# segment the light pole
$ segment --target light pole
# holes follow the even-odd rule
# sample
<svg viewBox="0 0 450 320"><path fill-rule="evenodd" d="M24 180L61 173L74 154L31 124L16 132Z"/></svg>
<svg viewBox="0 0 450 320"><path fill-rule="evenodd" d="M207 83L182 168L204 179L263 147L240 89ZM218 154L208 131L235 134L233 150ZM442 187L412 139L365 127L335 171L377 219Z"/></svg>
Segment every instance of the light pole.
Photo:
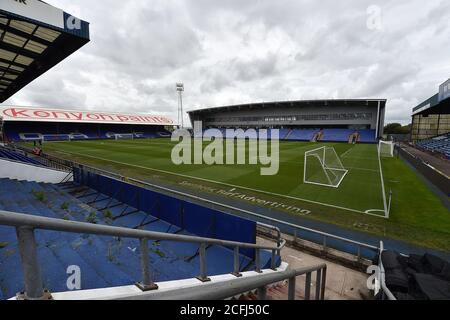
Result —
<svg viewBox="0 0 450 320"><path fill-rule="evenodd" d="M181 122L181 129L185 128L184 127L184 123L183 106L183 102L182 95L184 91L184 84L182 83L177 83L176 86L177 91L179 95L179 102L178 115L178 119L179 125Z"/></svg>

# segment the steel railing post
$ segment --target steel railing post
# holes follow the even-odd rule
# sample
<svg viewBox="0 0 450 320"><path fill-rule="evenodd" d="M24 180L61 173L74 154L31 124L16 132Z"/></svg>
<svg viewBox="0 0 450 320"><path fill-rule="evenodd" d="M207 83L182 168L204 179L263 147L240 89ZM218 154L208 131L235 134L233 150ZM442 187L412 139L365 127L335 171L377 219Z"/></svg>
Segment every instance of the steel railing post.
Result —
<svg viewBox="0 0 450 320"><path fill-rule="evenodd" d="M288 288L288 300L295 300L296 286L296 277L291 277L290 279L289 277Z"/></svg>
<svg viewBox="0 0 450 320"><path fill-rule="evenodd" d="M37 254L37 246L34 233L34 229L26 227L18 227L16 230L17 238L24 276L25 288L25 292L19 294L18 298L29 300L34 300L45 299L42 279Z"/></svg>
<svg viewBox="0 0 450 320"><path fill-rule="evenodd" d="M206 258L206 243L201 243L199 250L200 270L200 275L196 278L199 280L203 282L206 282L211 281L209 277L208 279L207 273Z"/></svg>
<svg viewBox="0 0 450 320"><path fill-rule="evenodd" d="M271 269L275 271L277 270L276 265L276 256L277 250L272 250L271 265Z"/></svg>
<svg viewBox="0 0 450 320"><path fill-rule="evenodd" d="M326 278L327 268L326 266L322 269L322 273L321 290L321 300L324 300L325 298L326 282Z"/></svg>
<svg viewBox="0 0 450 320"><path fill-rule="evenodd" d="M260 251L257 247L255 250L255 271L258 273L262 273L261 267L260 256Z"/></svg>
<svg viewBox="0 0 450 320"><path fill-rule="evenodd" d="M305 300L310 300L311 282L311 272L309 272L306 274L305 289Z"/></svg>
<svg viewBox="0 0 450 320"><path fill-rule="evenodd" d="M320 298L321 289L322 271L321 269L318 269L316 274L316 278L315 295L315 300L319 300Z"/></svg>
<svg viewBox="0 0 450 320"><path fill-rule="evenodd" d="M239 251L239 247L235 247L234 252L234 270L232 274L237 277L242 277L242 275L240 272L240 262Z"/></svg>
<svg viewBox="0 0 450 320"><path fill-rule="evenodd" d="M262 300L260 301L266 300L267 294L267 290L266 286L262 286L257 289L258 300Z"/></svg>
<svg viewBox="0 0 450 320"><path fill-rule="evenodd" d="M148 239L142 238L144 239L140 239L140 254L142 274L142 282L140 283L136 283L136 284L142 291L146 291L157 290L158 286L153 282L152 277L149 256Z"/></svg>

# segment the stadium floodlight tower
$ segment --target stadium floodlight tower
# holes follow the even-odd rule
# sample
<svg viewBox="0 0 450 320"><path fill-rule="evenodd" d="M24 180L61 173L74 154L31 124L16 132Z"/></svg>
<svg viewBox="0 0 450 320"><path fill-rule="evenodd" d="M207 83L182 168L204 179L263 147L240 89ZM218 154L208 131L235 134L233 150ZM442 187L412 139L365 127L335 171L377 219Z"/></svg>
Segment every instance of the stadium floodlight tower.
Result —
<svg viewBox="0 0 450 320"><path fill-rule="evenodd" d="M184 128L183 109L183 100L182 95L184 91L184 84L180 82L176 84L176 89L178 93L179 97L178 117L178 121L179 125L181 122L181 128Z"/></svg>

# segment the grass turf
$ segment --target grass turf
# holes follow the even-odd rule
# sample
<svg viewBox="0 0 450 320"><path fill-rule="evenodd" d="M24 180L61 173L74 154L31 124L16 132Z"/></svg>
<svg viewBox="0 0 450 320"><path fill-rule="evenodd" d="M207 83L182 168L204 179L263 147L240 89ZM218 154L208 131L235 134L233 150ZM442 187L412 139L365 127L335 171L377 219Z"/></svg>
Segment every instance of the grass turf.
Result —
<svg viewBox="0 0 450 320"><path fill-rule="evenodd" d="M450 250L450 214L438 197L433 194L419 176L408 167L402 160L395 158L383 158L382 165L385 182L386 192L393 191L393 198L390 220L364 214L368 210L383 210L383 199L379 166L376 145L333 143L322 144L303 142L280 142L280 170L276 176L260 176L260 165L174 165L171 160L171 152L175 143L165 139L152 140L102 141L61 142L44 144L44 151L54 155L120 173L124 175L163 184L176 184L190 189L195 188L204 193L213 193L240 201L249 201L235 196L237 190L246 196L277 203L277 209L294 215L301 214L308 218L335 224L347 228L385 236L446 251ZM349 172L338 189L302 183L303 175L304 152L325 145L334 147L344 166ZM235 153L244 151L235 146ZM295 211L291 208L304 209ZM250 149L247 142L246 150Z"/></svg>

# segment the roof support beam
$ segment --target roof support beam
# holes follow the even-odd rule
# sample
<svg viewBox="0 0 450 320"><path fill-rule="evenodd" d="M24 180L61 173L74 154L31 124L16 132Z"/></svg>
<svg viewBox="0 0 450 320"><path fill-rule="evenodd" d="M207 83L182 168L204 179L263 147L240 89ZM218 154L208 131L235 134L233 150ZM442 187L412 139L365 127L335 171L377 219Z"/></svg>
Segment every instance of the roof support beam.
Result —
<svg viewBox="0 0 450 320"><path fill-rule="evenodd" d="M0 58L0 62L4 63L18 67L26 69L28 66L17 62L4 59Z"/></svg>
<svg viewBox="0 0 450 320"><path fill-rule="evenodd" d="M0 66L0 72L10 73L11 74L19 76L21 75L21 72L11 69Z"/></svg>
<svg viewBox="0 0 450 320"><path fill-rule="evenodd" d="M29 50L27 50L21 47L16 46L3 42L0 43L0 48L3 49L10 51L10 52L25 56L34 60L38 59L40 56L40 55Z"/></svg>
<svg viewBox="0 0 450 320"><path fill-rule="evenodd" d="M50 46L52 43L44 39L38 37L33 34L35 31L34 32L30 34L14 28L8 25L0 25L0 29L2 29L6 31L21 37L37 42L43 45Z"/></svg>

